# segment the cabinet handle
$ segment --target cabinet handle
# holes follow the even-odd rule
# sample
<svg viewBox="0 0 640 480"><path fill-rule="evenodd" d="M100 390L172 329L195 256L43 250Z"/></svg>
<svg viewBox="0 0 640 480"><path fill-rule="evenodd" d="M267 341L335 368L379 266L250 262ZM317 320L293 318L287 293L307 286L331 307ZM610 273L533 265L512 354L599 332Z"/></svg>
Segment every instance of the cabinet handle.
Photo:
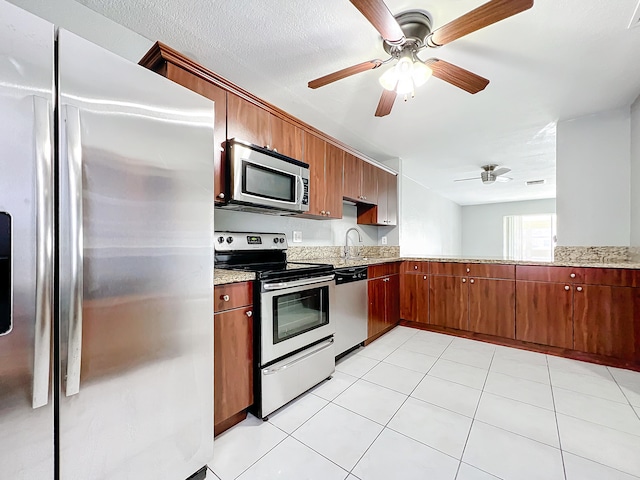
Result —
<svg viewBox="0 0 640 480"><path fill-rule="evenodd" d="M225 198L225 194L223 193L219 193L217 197L221 199L224 199Z"/></svg>
<svg viewBox="0 0 640 480"><path fill-rule="evenodd" d="M414 270L417 270L418 268L418 267L416 264L414 267Z"/></svg>
<svg viewBox="0 0 640 480"><path fill-rule="evenodd" d="M569 286L565 286L564 288L567 292L568 290L569 292L570 288Z"/></svg>
<svg viewBox="0 0 640 480"><path fill-rule="evenodd" d="M583 291L583 287L579 286L575 289L579 292L582 292Z"/></svg>
<svg viewBox="0 0 640 480"><path fill-rule="evenodd" d="M467 279L466 281L466 278L463 278L462 281L462 283L466 283Z"/></svg>
<svg viewBox="0 0 640 480"><path fill-rule="evenodd" d="M427 280L427 276L426 275L422 277L424 278L422 279Z"/></svg>
<svg viewBox="0 0 640 480"><path fill-rule="evenodd" d="M571 273L570 276L571 278L575 278L576 276L576 274L575 273Z"/></svg>
<svg viewBox="0 0 640 480"><path fill-rule="evenodd" d="M223 295L222 297L221 295L221 299L226 302L230 300L230 299L229 295Z"/></svg>
<svg viewBox="0 0 640 480"><path fill-rule="evenodd" d="M251 310L250 310L246 312L246 316L248 317L252 317L252 313L253 314Z"/></svg>
<svg viewBox="0 0 640 480"><path fill-rule="evenodd" d="M469 273L470 273L470 268L466 268L466 272Z"/></svg>
<svg viewBox="0 0 640 480"><path fill-rule="evenodd" d="M389 278L384 278L383 280L384 282L388 282L389 280Z"/></svg>
<svg viewBox="0 0 640 480"><path fill-rule="evenodd" d="M475 282L474 278L473 280L472 278L470 281L471 284L474 284Z"/></svg>

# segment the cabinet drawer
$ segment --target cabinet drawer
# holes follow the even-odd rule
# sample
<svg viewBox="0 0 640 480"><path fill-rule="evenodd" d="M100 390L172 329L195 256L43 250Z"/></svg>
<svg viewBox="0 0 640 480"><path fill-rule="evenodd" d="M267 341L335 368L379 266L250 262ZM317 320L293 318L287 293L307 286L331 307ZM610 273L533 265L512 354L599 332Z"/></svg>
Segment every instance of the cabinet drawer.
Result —
<svg viewBox="0 0 640 480"><path fill-rule="evenodd" d="M235 283L217 286L214 289L214 312L218 312L251 305L253 304L253 282L241 282L239 283Z"/></svg>
<svg viewBox="0 0 640 480"><path fill-rule="evenodd" d="M467 276L467 263L447 262L431 262L430 269L430 273L433 275L461 276Z"/></svg>
<svg viewBox="0 0 640 480"><path fill-rule="evenodd" d="M630 269L606 268L584 268L582 271L582 279L580 283L596 285L616 286L627 287L636 287L640 286L640 270Z"/></svg>
<svg viewBox="0 0 640 480"><path fill-rule="evenodd" d="M515 265L492 264L480 263L477 264L473 263L466 264L467 269L467 273L466 275L474 277L483 278L508 279L515 279Z"/></svg>
<svg viewBox="0 0 640 480"><path fill-rule="evenodd" d="M402 265L402 271L405 273L422 273L429 274L429 262L425 261L405 261Z"/></svg>
<svg viewBox="0 0 640 480"><path fill-rule="evenodd" d="M398 274L400 271L401 262L396 262L392 263L387 263L375 265L370 265L368 268L368 278L375 278L389 275Z"/></svg>
<svg viewBox="0 0 640 480"><path fill-rule="evenodd" d="M584 277L584 268L570 267L536 266L516 265L516 280L536 281L562 283L578 283L583 281Z"/></svg>

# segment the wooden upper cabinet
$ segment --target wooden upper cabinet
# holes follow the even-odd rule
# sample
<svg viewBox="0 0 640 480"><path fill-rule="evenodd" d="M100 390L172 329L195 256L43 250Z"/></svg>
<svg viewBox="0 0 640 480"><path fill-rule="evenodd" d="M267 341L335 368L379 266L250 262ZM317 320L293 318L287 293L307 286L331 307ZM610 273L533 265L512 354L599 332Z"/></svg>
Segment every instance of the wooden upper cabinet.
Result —
<svg viewBox="0 0 640 480"><path fill-rule="evenodd" d="M376 205L378 202L378 175L382 170L367 162L362 162L362 195L361 202Z"/></svg>
<svg viewBox="0 0 640 480"><path fill-rule="evenodd" d="M362 194L362 165L364 162L350 153L345 152L344 164L343 187L343 197L356 202L360 201L360 198Z"/></svg>
<svg viewBox="0 0 640 480"><path fill-rule="evenodd" d="M325 179L324 183L325 205L326 216L330 218L342 218L343 206L343 173L345 152L341 149L331 144L327 143L325 153Z"/></svg>
<svg viewBox="0 0 640 480"><path fill-rule="evenodd" d="M309 165L310 172L309 189L309 211L304 215L320 217L324 217L326 212L324 202L325 194L324 190L325 168L325 154L326 142L320 138L314 135L305 132L304 137L304 150L303 161Z"/></svg>
<svg viewBox="0 0 640 480"><path fill-rule="evenodd" d="M279 153L297 160L303 160L303 131L294 125L270 113L270 141L266 143L270 148L275 150Z"/></svg>
<svg viewBox="0 0 640 480"><path fill-rule="evenodd" d="M268 146L271 142L270 119L271 114L260 107L234 94L229 93L227 97L227 138L231 139L233 138L260 146Z"/></svg>
<svg viewBox="0 0 640 480"><path fill-rule="evenodd" d="M369 206L365 204L359 206L357 224L392 226L397 224L397 176L381 169L377 169L377 181L378 185L377 196L377 205L373 206Z"/></svg>

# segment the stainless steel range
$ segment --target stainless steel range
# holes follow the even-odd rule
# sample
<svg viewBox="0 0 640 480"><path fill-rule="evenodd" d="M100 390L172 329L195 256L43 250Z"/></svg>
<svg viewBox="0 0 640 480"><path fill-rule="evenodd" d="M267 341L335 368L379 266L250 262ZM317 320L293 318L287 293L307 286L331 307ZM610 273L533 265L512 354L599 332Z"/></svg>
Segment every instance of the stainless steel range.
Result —
<svg viewBox="0 0 640 480"><path fill-rule="evenodd" d="M256 324L254 330L257 363L255 376L256 414L263 418L331 375L335 369L334 333L335 329L332 319L331 299L335 286L333 265L286 262L287 243L285 234L238 232L215 232L215 264L217 268L251 271L256 273L254 307Z"/></svg>

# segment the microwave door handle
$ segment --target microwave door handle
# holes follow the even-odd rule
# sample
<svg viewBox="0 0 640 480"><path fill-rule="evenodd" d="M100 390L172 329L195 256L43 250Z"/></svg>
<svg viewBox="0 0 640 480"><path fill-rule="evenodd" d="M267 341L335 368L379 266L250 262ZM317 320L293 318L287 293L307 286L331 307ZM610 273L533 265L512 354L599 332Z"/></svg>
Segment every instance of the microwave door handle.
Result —
<svg viewBox="0 0 640 480"><path fill-rule="evenodd" d="M296 176L296 204L298 205L302 205L302 201L304 196L304 183L301 175L297 175L299 176Z"/></svg>

